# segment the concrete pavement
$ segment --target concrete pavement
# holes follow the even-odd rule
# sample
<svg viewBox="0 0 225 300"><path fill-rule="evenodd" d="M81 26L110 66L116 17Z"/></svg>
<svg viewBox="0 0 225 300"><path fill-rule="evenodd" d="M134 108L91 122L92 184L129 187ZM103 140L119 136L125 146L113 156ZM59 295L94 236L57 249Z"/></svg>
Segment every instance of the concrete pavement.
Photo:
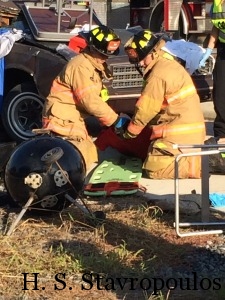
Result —
<svg viewBox="0 0 225 300"><path fill-rule="evenodd" d="M208 102L203 102L202 101L201 106L204 116L205 120L214 120L216 115L215 114L213 103L212 101L206 101Z"/></svg>

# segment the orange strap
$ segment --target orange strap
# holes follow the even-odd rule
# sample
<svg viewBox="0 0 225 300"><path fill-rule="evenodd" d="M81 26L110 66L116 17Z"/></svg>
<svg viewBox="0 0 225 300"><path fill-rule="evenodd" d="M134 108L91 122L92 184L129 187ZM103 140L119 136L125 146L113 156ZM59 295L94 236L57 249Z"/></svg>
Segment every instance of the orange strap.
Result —
<svg viewBox="0 0 225 300"><path fill-rule="evenodd" d="M106 193L106 195L110 195L112 192L122 190L126 191L130 191L138 189L144 192L146 192L147 189L143 186L141 185L137 182L121 182L113 181L111 182L102 183L92 184L87 184L85 187L84 191L91 192L105 191Z"/></svg>

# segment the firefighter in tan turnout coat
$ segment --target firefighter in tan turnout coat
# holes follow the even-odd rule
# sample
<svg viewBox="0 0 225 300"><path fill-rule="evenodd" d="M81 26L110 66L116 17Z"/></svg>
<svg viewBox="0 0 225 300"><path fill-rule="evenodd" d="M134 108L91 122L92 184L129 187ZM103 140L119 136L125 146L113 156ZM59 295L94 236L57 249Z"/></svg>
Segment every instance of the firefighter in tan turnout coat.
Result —
<svg viewBox="0 0 225 300"><path fill-rule="evenodd" d="M165 44L165 36L156 35L148 30L143 30L132 37L125 45L125 50L131 63L134 63L144 68L144 86L141 95L136 104L135 113L133 117L125 131L122 135L124 139L129 139L137 137L141 133L145 126L151 126L150 144L147 156L143 164L143 168L149 178L159 179L174 178L174 160L176 155L181 153L182 149L174 149L173 144L203 144L205 139L205 126L203 114L200 105L200 100L190 76L182 65L172 56L161 49ZM182 158L179 164L179 173L181 178L199 178L201 175L200 156L195 157L186 157Z"/></svg>
<svg viewBox="0 0 225 300"><path fill-rule="evenodd" d="M110 81L111 74L107 68L106 61L109 55L117 55L119 51L120 39L111 29L105 26L100 26L90 31L88 38L88 45L84 51L70 61L68 63L61 72L54 80L51 89L44 106L43 113L43 127L61 136L65 137L77 147L83 155L88 169L92 162L97 162L97 152L96 147L93 142L87 131L84 120L89 115L95 116L105 126L115 125L119 119L118 115L110 108L106 101L108 100L108 93L102 82L103 77Z"/></svg>

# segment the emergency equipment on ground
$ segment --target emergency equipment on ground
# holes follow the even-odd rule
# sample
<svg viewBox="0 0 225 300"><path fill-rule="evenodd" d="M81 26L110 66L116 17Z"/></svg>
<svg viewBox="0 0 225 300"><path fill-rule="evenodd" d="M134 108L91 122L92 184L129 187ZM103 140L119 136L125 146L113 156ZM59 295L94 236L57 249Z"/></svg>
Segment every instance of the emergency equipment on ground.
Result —
<svg viewBox="0 0 225 300"><path fill-rule="evenodd" d="M86 174L86 166L82 155L79 150L67 141L57 137L43 136L26 141L17 146L11 155L5 169L5 182L7 190L16 203L21 206L25 205L29 197L33 194L34 200L29 209L47 209L59 211L71 203L65 199L65 193L76 199L82 191Z"/></svg>
<svg viewBox="0 0 225 300"><path fill-rule="evenodd" d="M144 191L146 190L140 185L140 180L142 176L142 163L141 159L134 157L127 157L122 155L117 158L113 158L105 160L99 165L96 168L85 186L84 191L84 195L95 196L104 196L127 195L135 193L140 189Z"/></svg>

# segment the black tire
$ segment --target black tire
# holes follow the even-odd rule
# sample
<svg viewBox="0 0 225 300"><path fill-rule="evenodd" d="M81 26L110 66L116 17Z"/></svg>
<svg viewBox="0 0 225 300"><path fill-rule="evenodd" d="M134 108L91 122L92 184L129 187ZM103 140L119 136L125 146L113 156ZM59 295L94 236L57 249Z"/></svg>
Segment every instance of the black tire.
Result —
<svg viewBox="0 0 225 300"><path fill-rule="evenodd" d="M149 23L150 30L157 33L160 32L165 32L164 17L164 10L163 3L160 3L154 12ZM179 28L178 33L177 31L173 37L174 38L185 38L185 36L183 34L183 25L181 17L180 16L179 23Z"/></svg>
<svg viewBox="0 0 225 300"><path fill-rule="evenodd" d="M158 9L154 14L149 25L151 31L154 32L163 32L164 30L164 10L162 6L162 9Z"/></svg>
<svg viewBox="0 0 225 300"><path fill-rule="evenodd" d="M4 99L2 111L1 116L3 125L9 137L14 141L19 143L33 137L34 136L33 129L41 128L41 116L44 100L44 99L39 96L36 88L34 84L29 82L25 82L18 85L11 89L8 93Z"/></svg>

